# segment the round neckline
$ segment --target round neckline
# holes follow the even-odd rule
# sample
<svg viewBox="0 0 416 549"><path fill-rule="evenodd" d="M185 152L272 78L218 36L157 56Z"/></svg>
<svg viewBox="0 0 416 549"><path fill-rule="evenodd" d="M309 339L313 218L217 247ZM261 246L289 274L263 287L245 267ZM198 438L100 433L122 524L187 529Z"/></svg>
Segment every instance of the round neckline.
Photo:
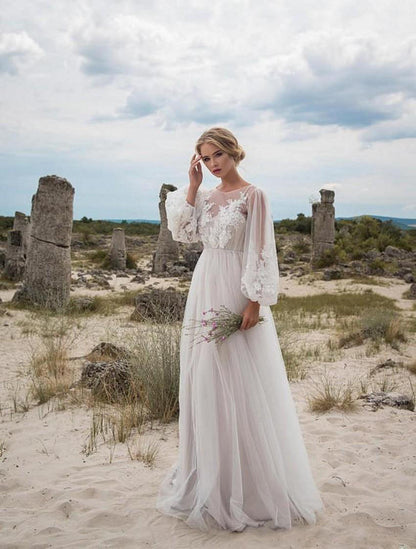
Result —
<svg viewBox="0 0 416 549"><path fill-rule="evenodd" d="M245 185L236 189L235 189L228 191L223 191L219 189L217 188L219 187L215 187L215 191L216 190L219 192L226 194L233 192L239 191L249 187L252 187L252 184L247 184L249 185Z"/></svg>

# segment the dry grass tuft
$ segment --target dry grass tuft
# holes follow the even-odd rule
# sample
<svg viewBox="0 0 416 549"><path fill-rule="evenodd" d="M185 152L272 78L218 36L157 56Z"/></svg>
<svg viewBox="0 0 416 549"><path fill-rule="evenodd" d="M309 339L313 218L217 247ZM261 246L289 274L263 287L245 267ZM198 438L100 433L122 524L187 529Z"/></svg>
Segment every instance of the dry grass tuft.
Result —
<svg viewBox="0 0 416 549"><path fill-rule="evenodd" d="M357 405L353 389L350 383L346 385L338 385L326 376L322 376L320 385L316 384L314 392L308 398L309 409L314 412L323 413L332 409L336 409L344 411L352 411L356 409Z"/></svg>
<svg viewBox="0 0 416 549"><path fill-rule="evenodd" d="M179 361L181 328L179 324L149 324L141 331L135 332L129 346L132 357L130 361L134 381L137 387L141 387L141 396L147 408L152 419L158 419L163 422L169 422L178 417L179 413L179 384L180 368Z"/></svg>
<svg viewBox="0 0 416 549"><path fill-rule="evenodd" d="M367 353L372 355L373 351L378 352L381 343L384 342L397 350L400 343L407 342L407 336L404 327L403 321L396 312L384 309L371 309L362 316L359 322L360 329L351 331L340 337L339 342L339 347L342 348L356 346L363 344L365 340L370 340L370 346Z"/></svg>
<svg viewBox="0 0 416 549"><path fill-rule="evenodd" d="M69 350L78 335L77 328L71 319L64 316L45 315L38 320L38 334L40 338L36 347L32 352L29 365L29 371L31 382L29 396L36 400L37 404L44 404L54 397L65 398L74 384L74 373L69 365L68 356Z"/></svg>
<svg viewBox="0 0 416 549"><path fill-rule="evenodd" d="M116 406L95 406L92 417L89 436L84 446L83 451L86 455L90 455L97 450L98 442L99 437L105 443L110 443L114 444L121 443L126 443L133 432L142 432L144 426L147 418L147 413L143 404L136 400L132 402Z"/></svg>
<svg viewBox="0 0 416 549"><path fill-rule="evenodd" d="M135 460L143 462L146 466L153 467L154 464L159 451L159 443L154 440L144 442L139 439L135 444L127 444L128 452L131 460Z"/></svg>

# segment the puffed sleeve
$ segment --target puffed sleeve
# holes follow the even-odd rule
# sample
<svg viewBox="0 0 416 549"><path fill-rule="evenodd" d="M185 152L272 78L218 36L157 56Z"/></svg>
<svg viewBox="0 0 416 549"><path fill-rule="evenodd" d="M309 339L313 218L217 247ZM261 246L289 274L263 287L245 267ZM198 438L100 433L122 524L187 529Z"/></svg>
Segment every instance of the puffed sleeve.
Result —
<svg viewBox="0 0 416 549"><path fill-rule="evenodd" d="M279 282L279 275L273 221L269 204L267 197L261 189L255 187L252 192L247 195L247 216L244 245L241 284L241 291L248 299L258 302L262 305L271 305L277 302Z"/></svg>
<svg viewBox="0 0 416 549"><path fill-rule="evenodd" d="M173 240L188 243L196 242L200 240L200 236L198 230L198 219L201 207L201 197L202 193L201 188L198 189L196 198L195 207L188 203L186 199L188 186L183 186L174 191L168 192L165 204L168 228L172 233Z"/></svg>

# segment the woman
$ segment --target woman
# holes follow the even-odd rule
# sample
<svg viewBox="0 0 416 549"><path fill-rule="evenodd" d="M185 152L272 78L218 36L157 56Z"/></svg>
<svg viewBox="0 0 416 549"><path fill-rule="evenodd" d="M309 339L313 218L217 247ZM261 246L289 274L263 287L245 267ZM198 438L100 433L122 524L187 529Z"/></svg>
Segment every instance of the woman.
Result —
<svg viewBox="0 0 416 549"><path fill-rule="evenodd" d="M188 525L206 531L211 526L237 531L266 524L272 528L291 528L295 520L316 523L316 512L324 507L312 476L281 353L270 306L277 302L278 272L273 223L268 201L264 191L240 177L237 167L245 155L232 132L222 128L211 128L198 139L189 172L189 185L168 194L166 206L169 227L175 240L188 243L202 241L204 248L194 271L186 306L181 340L179 404L179 457L161 484L156 508L160 511L184 520ZM218 310L222 306L242 315L241 329L219 344L214 341L195 344L195 333L188 329L192 320L199 319L210 309ZM220 182L216 188L203 188L201 161Z"/></svg>

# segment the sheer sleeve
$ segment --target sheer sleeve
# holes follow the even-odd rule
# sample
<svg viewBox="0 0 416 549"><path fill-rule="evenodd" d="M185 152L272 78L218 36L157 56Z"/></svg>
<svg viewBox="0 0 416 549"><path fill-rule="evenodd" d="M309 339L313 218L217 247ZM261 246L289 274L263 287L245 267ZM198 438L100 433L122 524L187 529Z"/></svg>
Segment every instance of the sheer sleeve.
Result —
<svg viewBox="0 0 416 549"><path fill-rule="evenodd" d="M248 299L259 302L261 306L276 304L278 295L279 276L274 231L274 227L269 204L265 193L260 189L256 187L248 196L246 225L244 245L241 287L241 291Z"/></svg>
<svg viewBox="0 0 416 549"><path fill-rule="evenodd" d="M176 190L168 193L165 204L168 228L172 233L173 240L188 243L196 242L200 240L200 236L198 230L198 219L201 207L201 188L198 189L196 198L195 207L188 203L186 199L188 186L182 186Z"/></svg>

